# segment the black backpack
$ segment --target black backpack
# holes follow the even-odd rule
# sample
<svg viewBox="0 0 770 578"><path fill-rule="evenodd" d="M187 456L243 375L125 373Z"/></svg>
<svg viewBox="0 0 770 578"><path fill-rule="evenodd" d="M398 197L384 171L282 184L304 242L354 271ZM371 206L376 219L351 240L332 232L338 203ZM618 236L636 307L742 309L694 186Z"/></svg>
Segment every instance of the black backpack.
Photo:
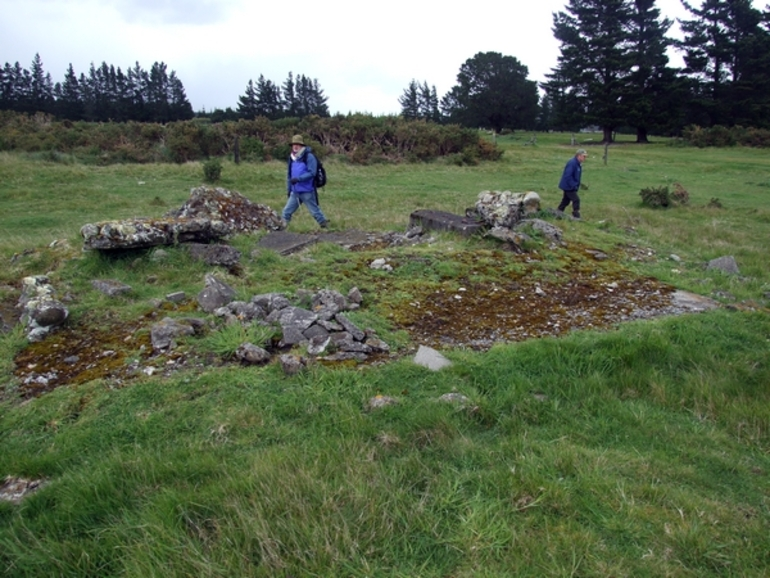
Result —
<svg viewBox="0 0 770 578"><path fill-rule="evenodd" d="M317 169L316 174L314 178L314 185L317 189L325 186L327 182L327 174L325 169L323 165L320 160L316 156L317 162Z"/></svg>

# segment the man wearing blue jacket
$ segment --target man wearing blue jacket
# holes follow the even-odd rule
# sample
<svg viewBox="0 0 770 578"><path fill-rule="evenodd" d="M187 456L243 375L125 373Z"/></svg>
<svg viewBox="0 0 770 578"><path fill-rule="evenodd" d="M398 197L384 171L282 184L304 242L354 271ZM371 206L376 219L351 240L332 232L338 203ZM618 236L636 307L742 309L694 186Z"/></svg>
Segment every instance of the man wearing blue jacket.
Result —
<svg viewBox="0 0 770 578"><path fill-rule="evenodd" d="M587 152L583 149L578 149L574 157L567 162L558 186L563 192L563 197L558 207L558 211L563 212L570 203L572 203L573 217L577 219L581 219L580 212L580 200L578 193L581 184L582 164L587 157Z"/></svg>
<svg viewBox="0 0 770 578"><path fill-rule="evenodd" d="M287 227L293 215L298 209L300 205L304 203L321 228L328 228L328 221L319 206L316 187L314 181L317 170L318 162L310 147L306 146L301 135L294 135L291 144L291 153L288 161L287 178L287 187L288 199L282 213L282 217Z"/></svg>

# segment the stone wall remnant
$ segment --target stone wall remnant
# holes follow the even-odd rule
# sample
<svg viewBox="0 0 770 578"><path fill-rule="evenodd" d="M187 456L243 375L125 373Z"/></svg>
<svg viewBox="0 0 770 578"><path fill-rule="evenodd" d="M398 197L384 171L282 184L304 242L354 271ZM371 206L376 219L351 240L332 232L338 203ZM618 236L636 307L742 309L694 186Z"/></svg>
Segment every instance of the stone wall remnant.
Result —
<svg viewBox="0 0 770 578"><path fill-rule="evenodd" d="M535 192L488 191L479 193L475 206L476 212L489 227L502 227L510 229L527 216L540 211L540 196Z"/></svg>
<svg viewBox="0 0 770 578"><path fill-rule="evenodd" d="M265 205L253 203L238 192L204 186L192 189L188 201L180 208L169 212L159 218L139 218L120 221L107 221L83 225L80 232L84 240L84 249L109 250L127 250L182 243L211 243L237 233L246 233L262 230L277 231L286 227L278 213Z"/></svg>

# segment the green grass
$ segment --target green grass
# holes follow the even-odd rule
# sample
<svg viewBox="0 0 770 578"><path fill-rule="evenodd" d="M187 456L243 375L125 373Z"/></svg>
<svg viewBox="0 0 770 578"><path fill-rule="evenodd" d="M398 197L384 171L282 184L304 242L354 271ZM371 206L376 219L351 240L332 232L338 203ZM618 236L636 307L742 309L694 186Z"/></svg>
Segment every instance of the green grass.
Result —
<svg viewBox="0 0 770 578"><path fill-rule="evenodd" d="M770 567L770 321L766 307L770 278L765 256L770 223L766 200L770 173L764 151L745 149L688 149L660 141L644 147L626 143L609 148L608 164L602 163L603 148L591 147L584 171L584 223L558 222L570 244L581 243L601 249L630 269L704 295L729 291L731 306L700 314L624 324L612 329L496 346L484 353L461 349L443 351L454 365L437 373L415 366L406 355L377 366L344 368L315 365L295 376L285 376L276 363L262 367L216 366L125 381L94 380L19 403L12 359L26 345L19 331L0 335L0 474L46 479L46 485L17 505L0 502L0 565L9 576L766 576ZM159 263L150 252L110 257L80 252L79 227L88 222L160 214L181 204L203 179L201 164L97 167L47 163L4 153L0 160L0 297L6 302L22 276L46 272L72 295L71 323L105 324L146 314L148 300L180 289L194 297L207 269L173 246ZM428 288L456 285L461 277L487 281L518 275L523 264L488 241L439 235L433 244L355 254L324 243L290 258L254 249L254 238L240 236L231 242L244 254L242 275L225 277L242 297L266 291L361 287L366 307L350 315L404 352L413 345L386 313ZM403 230L413 209L430 208L462 213L483 189L536 190L547 207L559 203L558 174L573 151L568 135L538 135L538 146L523 146L528 137L502 137L503 161L469 168L443 164L356 167L331 159L325 162L331 180L320 201L336 229ZM221 185L280 210L284 200L282 163L236 165L224 162ZM661 211L642 207L639 189L680 182L690 193L690 205ZM227 357L243 337L234 329L182 344ZM559 274L577 255L538 246L542 278ZM94 277L116 278L135 287L132 296L109 300L89 287ZM730 276L704 269L707 259L734 254L742 275ZM382 255L400 264L392 274L370 271L367 263ZM369 411L367 400L380 393L399 400L399 404ZM454 390L469 398L466 405L439 403L437 397ZM316 230L304 208L292 222L292 230ZM705 206L716 196L724 209Z"/></svg>

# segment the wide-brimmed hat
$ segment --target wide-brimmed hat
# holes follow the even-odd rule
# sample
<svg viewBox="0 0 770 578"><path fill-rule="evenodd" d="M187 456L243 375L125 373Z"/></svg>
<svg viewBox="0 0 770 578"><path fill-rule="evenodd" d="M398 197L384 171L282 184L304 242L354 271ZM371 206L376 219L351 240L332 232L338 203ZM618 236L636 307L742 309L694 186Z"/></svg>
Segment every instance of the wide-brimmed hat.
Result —
<svg viewBox="0 0 770 578"><path fill-rule="evenodd" d="M299 144L305 146L305 144L302 136L298 134L292 137L291 144Z"/></svg>

